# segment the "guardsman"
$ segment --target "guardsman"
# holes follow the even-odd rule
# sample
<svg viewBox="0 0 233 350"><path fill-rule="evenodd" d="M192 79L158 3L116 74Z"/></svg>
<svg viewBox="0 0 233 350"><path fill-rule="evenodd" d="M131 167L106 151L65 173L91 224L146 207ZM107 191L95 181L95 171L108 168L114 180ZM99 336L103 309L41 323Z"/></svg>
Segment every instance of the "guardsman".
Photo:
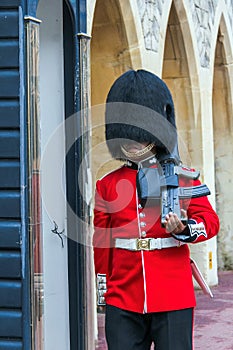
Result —
<svg viewBox="0 0 233 350"><path fill-rule="evenodd" d="M106 337L109 350L149 350L153 342L156 350L191 350L193 345L193 311L196 304L192 276L188 243L195 244L210 239L219 232L219 219L209 202L206 196L179 200L181 211L186 220L184 221L175 212L168 212L165 221L161 226L161 206L157 199L142 199L138 175L140 169L155 169L160 167L159 159L170 156L180 164L177 142L177 133L173 100L167 85L157 76L145 70L129 70L114 82L108 94L106 106L106 139L109 150L113 158L126 161L124 165L101 178L96 184L96 190L94 216L94 235L93 239L95 268L97 280L97 297L99 306L106 305ZM179 176L179 187L199 186L201 181ZM152 179L150 186L160 188L159 182Z"/></svg>

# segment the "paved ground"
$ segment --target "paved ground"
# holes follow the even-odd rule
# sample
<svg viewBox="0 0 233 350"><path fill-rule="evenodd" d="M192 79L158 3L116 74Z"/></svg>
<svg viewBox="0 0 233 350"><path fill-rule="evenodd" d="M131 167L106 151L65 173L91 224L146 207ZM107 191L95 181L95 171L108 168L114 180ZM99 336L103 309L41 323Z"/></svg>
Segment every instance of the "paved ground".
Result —
<svg viewBox="0 0 233 350"><path fill-rule="evenodd" d="M195 344L195 350L210 350L233 350L233 271L219 272L219 285L211 289L214 295L213 300L207 297L198 291L197 294L197 306L196 310L194 334Z"/></svg>
<svg viewBox="0 0 233 350"><path fill-rule="evenodd" d="M212 299L205 295L200 291L196 291L197 301L197 305L195 313L194 340L194 350L233 350L233 271L225 271L223 272L219 272L219 285L215 287L211 288L215 298ZM107 350L106 343L104 337L104 315L100 314L98 316L99 330L99 341L96 350Z"/></svg>

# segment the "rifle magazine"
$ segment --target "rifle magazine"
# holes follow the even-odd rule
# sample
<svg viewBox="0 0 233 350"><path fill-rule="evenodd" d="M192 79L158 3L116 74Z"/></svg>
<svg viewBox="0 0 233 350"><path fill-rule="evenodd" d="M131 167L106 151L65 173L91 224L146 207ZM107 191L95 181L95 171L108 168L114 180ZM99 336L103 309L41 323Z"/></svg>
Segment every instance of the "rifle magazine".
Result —
<svg viewBox="0 0 233 350"><path fill-rule="evenodd" d="M181 199L196 198L204 196L210 195L211 192L207 186L208 185L203 184L202 185L190 187L179 187L179 198Z"/></svg>

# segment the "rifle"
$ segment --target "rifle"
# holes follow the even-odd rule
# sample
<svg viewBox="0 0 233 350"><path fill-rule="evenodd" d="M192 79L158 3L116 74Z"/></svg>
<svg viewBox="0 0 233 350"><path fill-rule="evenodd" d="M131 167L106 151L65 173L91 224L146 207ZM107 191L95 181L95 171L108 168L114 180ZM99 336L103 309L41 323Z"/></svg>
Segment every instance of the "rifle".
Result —
<svg viewBox="0 0 233 350"><path fill-rule="evenodd" d="M193 171L187 170L180 165L176 165L172 159L170 159L160 163L163 171L163 175L161 177L161 223L163 227L166 220L166 215L170 212L175 213L181 220L185 225L187 220L181 216L180 204L179 199L188 199L200 197L209 195L210 191L208 187L204 184L198 186L186 187L179 187L179 176L181 175L188 179L193 180L198 179L200 175L200 171Z"/></svg>
<svg viewBox="0 0 233 350"><path fill-rule="evenodd" d="M186 223L186 218L181 217L180 199L190 199L209 195L211 190L204 184L198 186L184 187L179 187L179 176L182 176L188 179L193 180L198 179L200 175L200 171L191 171L180 165L174 157L169 157L160 161L160 167L156 168L145 168L141 167L138 172L137 179L137 185L139 198L143 200L159 199L161 204L161 224L163 227L166 220L166 216L169 212L173 212L180 218L183 223Z"/></svg>

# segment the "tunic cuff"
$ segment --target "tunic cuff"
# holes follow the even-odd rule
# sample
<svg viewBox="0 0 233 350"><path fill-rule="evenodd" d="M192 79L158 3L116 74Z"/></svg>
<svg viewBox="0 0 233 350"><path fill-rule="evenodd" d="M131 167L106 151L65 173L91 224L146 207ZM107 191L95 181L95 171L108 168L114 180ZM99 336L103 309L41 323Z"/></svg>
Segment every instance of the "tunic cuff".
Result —
<svg viewBox="0 0 233 350"><path fill-rule="evenodd" d="M105 298L104 296L107 290L106 283L106 274L102 274L98 273L96 279L97 298L97 306L104 306L106 305Z"/></svg>
<svg viewBox="0 0 233 350"><path fill-rule="evenodd" d="M203 222L199 223L198 224L195 220L189 219L187 225L183 231L179 234L172 234L173 237L178 240L183 242L190 243L197 241L199 237L203 235L204 236L207 238L207 235L205 227Z"/></svg>

